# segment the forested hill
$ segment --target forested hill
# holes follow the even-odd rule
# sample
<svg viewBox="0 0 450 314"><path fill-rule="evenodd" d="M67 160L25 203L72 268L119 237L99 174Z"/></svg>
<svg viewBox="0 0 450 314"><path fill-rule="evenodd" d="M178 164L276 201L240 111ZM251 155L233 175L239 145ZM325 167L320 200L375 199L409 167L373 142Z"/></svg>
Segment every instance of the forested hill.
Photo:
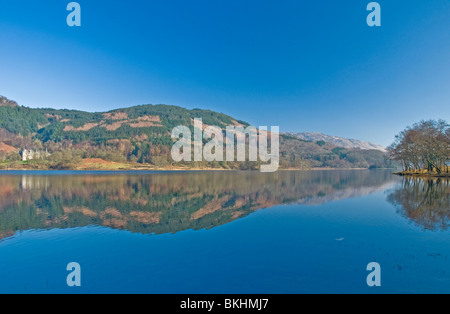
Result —
<svg viewBox="0 0 450 314"><path fill-rule="evenodd" d="M4 168L21 166L41 168L75 168L86 159L99 159L118 163L151 165L158 167L181 166L170 159L170 152L173 141L170 134L174 127L181 125L192 127L194 118L202 118L204 125L214 125L224 129L228 126L249 126L245 122L217 112L197 109L191 110L175 106L163 105L143 105L100 113L85 112L76 110L34 109L20 106L15 102L0 96L0 142L8 147L8 151L0 149L0 167ZM281 167L288 168L330 167L339 168L352 168L387 167L391 166L384 153L377 151L348 149L340 148L328 143L307 141L288 136L282 135L280 143ZM211 164L206 163L180 164L186 167L205 167L243 169L258 168L258 163L232 163L220 162ZM19 165L20 152L25 149L50 153Z"/></svg>
<svg viewBox="0 0 450 314"><path fill-rule="evenodd" d="M0 106L0 127L10 132L24 136L30 135L44 142L69 140L77 143L87 140L102 141L110 139L129 139L137 135L147 134L171 144L170 132L175 126L182 125L190 126L193 118L202 118L204 124L220 126L224 128L229 125L248 125L244 122L236 120L224 114L211 111L198 109L190 110L175 106L159 105L145 105L115 110L103 113L95 113L72 110L42 109L33 109L17 106Z"/></svg>

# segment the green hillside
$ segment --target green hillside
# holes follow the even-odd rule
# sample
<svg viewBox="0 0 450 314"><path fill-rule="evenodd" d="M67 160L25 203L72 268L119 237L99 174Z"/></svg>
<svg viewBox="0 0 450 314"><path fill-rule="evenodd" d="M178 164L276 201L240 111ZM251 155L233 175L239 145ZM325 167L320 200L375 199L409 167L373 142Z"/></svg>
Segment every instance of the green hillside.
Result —
<svg viewBox="0 0 450 314"><path fill-rule="evenodd" d="M13 147L19 152L24 149L49 153L22 163L20 153L0 151L0 168L69 169L76 169L84 159L98 159L135 166L143 165L153 167L219 168L230 169L258 169L259 162L218 162L174 163L170 155L172 143L171 132L174 127L181 125L189 126L193 132L193 119L202 118L203 124L218 126L224 129L228 126L248 126L248 123L214 111L196 109L190 110L176 106L160 105L144 105L120 109L102 113L93 113L74 110L36 109L22 107L4 97L0 97L0 142ZM383 168L392 167L391 163L383 152L340 148L324 142L309 142L282 134L280 141L280 167L285 168L302 168L321 167L344 168Z"/></svg>

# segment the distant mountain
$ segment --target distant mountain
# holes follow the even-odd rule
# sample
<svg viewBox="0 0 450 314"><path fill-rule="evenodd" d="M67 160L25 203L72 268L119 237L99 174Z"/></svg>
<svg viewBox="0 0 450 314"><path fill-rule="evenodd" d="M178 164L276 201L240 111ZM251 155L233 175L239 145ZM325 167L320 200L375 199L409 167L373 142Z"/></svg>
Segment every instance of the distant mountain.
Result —
<svg viewBox="0 0 450 314"><path fill-rule="evenodd" d="M327 135L322 133L314 132L310 132L296 133L290 132L286 134L303 140L315 142L319 142L321 141L332 144L338 147L353 149L370 150L378 150L383 152L387 152L386 148L380 145L362 141L360 140L344 138L335 136Z"/></svg>

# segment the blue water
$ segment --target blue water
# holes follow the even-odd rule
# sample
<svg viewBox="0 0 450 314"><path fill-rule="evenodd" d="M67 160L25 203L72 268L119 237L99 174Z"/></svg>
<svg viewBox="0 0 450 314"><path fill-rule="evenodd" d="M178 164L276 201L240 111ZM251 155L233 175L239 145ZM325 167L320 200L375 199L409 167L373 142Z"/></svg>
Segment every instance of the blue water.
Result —
<svg viewBox="0 0 450 314"><path fill-rule="evenodd" d="M57 228L42 230L21 230L0 242L0 293L374 293L450 293L450 234L448 230L427 230L399 213L397 208L385 200L391 186L366 195L331 201L318 205L286 204L256 211L247 216L209 229L187 230L162 234L145 234L93 225L65 229ZM66 283L67 272L66 267L69 262L78 262L81 266L81 287L68 287ZM366 265L377 261L381 266L382 287L368 287Z"/></svg>

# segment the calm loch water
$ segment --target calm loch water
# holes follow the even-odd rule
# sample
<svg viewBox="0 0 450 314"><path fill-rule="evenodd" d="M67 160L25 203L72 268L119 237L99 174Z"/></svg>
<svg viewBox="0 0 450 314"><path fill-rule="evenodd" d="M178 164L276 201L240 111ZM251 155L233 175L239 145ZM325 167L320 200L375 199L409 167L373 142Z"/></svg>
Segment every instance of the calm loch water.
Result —
<svg viewBox="0 0 450 314"><path fill-rule="evenodd" d="M0 293L437 293L450 293L450 185L448 181L399 178L386 171L312 171L263 174L256 172L160 172L156 173L72 172L0 172ZM381 265L382 286L369 288L365 280L369 273L366 268L371 261ZM68 287L66 267L71 261L81 264L81 287Z"/></svg>

